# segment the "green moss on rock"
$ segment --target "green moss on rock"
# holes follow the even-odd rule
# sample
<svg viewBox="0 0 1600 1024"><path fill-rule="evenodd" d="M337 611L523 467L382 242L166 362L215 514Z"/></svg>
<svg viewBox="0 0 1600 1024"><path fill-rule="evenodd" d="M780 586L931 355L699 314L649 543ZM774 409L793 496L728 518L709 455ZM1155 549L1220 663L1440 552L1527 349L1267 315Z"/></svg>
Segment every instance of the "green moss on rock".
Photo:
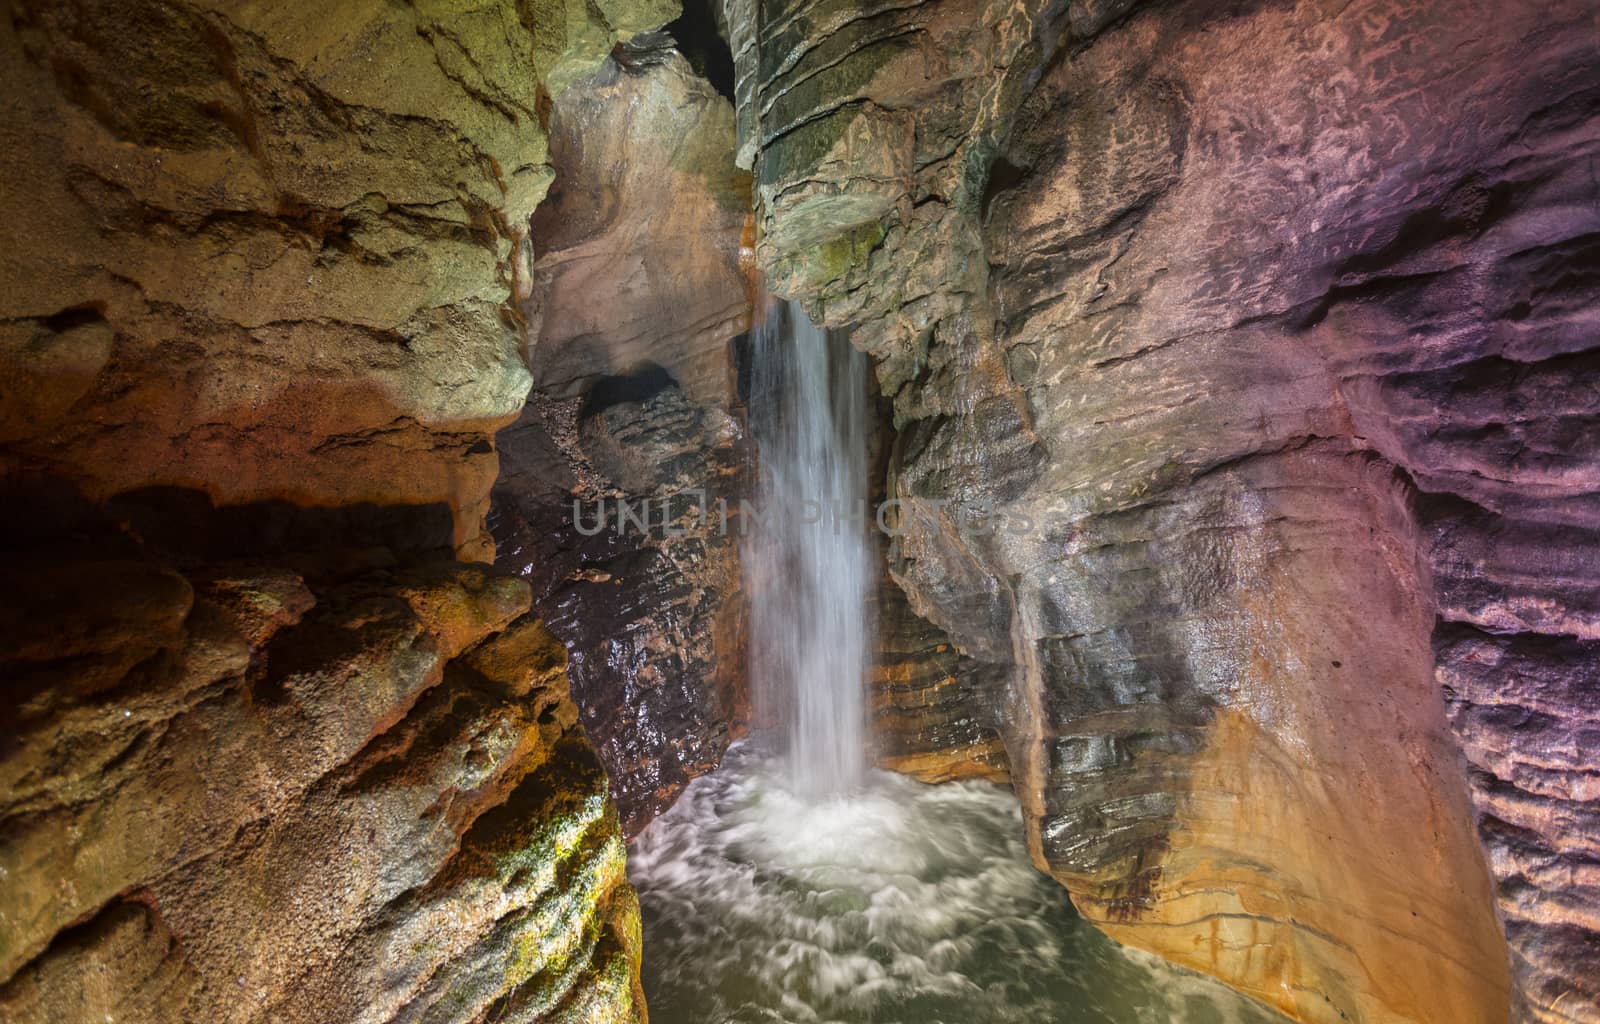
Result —
<svg viewBox="0 0 1600 1024"><path fill-rule="evenodd" d="M780 259L773 269L772 277L784 291L796 288L819 289L844 277L852 271L866 265L872 253L885 239L885 230L881 221L874 220L860 225L826 241Z"/></svg>

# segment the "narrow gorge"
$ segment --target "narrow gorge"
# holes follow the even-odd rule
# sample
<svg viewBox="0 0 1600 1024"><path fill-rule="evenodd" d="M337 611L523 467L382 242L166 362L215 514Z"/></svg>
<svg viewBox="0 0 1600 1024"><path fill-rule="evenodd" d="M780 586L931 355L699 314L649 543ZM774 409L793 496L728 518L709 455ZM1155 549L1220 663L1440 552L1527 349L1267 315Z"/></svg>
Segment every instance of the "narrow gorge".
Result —
<svg viewBox="0 0 1600 1024"><path fill-rule="evenodd" d="M0 489L0 708L0 1022L172 1022L1111 1024L1600 1024L1600 3L1585 0L623 0L13 0L0 27Z"/></svg>

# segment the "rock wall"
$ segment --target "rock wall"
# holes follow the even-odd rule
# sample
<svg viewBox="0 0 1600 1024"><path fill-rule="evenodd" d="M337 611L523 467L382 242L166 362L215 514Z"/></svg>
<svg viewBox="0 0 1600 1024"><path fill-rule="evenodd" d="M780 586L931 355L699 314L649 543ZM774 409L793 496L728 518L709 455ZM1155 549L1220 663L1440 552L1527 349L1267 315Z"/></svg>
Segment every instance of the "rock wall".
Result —
<svg viewBox="0 0 1600 1024"><path fill-rule="evenodd" d="M492 557L485 521L498 464L493 435L525 407L526 303L534 288L529 219L555 175L546 129L554 105L619 45L675 16L669 1L292 4L76 1L9 5L0 26L0 467L5 498L0 505L0 698L8 733L0 751L0 1018L22 1021L642 1020L637 905L625 879L623 835L603 772L570 701L561 645L532 618L528 583L457 561Z"/></svg>
<svg viewBox="0 0 1600 1024"><path fill-rule="evenodd" d="M85 0L58 5L12 4L0 32L5 110L0 119L0 332L0 434L8 472L42 472L71 480L95 500L150 485L193 489L220 506L282 499L303 506L381 505L444 509L451 523L441 542L470 558L489 556L483 523L496 466L491 434L518 414L530 381L517 351L523 333L513 301L529 288L526 221L553 178L540 113L567 82L602 61L614 41L668 20L667 1L592 5L497 2L403 6L348 0L318 7Z"/></svg>
<svg viewBox="0 0 1600 1024"><path fill-rule="evenodd" d="M1033 856L1115 937L1208 972L1307 1021L1600 1021L1597 900L1595 440L1597 13L1585 0L1527 3L892 0L725 0L737 112L652 34L675 13L667 2L265 5L81 1L11 5L0 29L0 461L5 489L4 708L0 1007L9 1020L639 1019L637 913L621 872L621 842L718 758L743 717L735 547L681 503L646 533L578 531L570 501L663 499L695 485L736 498L744 465L735 344L751 305L739 252L754 167L760 258L773 291L800 296L872 352L898 430L885 476L894 497L956 503L914 518L893 546L876 712L886 762L926 778L1009 777L1023 802ZM436 557L489 558L491 514L508 578ZM1000 507L1013 529L972 530L961 505ZM572 651L570 705L556 640Z"/></svg>
<svg viewBox="0 0 1600 1024"><path fill-rule="evenodd" d="M625 876L623 839L604 776L576 721L559 644L530 617L526 583L454 563L375 569L334 580L258 563L183 568L107 541L104 559L12 559L2 582L34 599L0 618L9 704L0 867L0 1016L9 1021L642 1021L638 905Z"/></svg>
<svg viewBox="0 0 1600 1024"><path fill-rule="evenodd" d="M761 261L776 292L798 296L872 352L899 431L889 473L894 496L953 505L909 522L890 563L916 614L1007 677L999 699L958 714L930 699L936 721L996 722L1039 866L1064 882L1082 912L1117 938L1217 976L1304 1021L1471 1021L1600 1019L1594 887L1593 630L1594 351L1597 14L1592 4L1356 3L848 3L724 3L735 50L755 162ZM1008 528L972 530L962 507L1004 510ZM943 749L958 762L970 731Z"/></svg>
<svg viewBox="0 0 1600 1024"><path fill-rule="evenodd" d="M525 308L536 329L529 348L535 388L520 419L501 433L502 471L494 490L493 523L502 565L533 582L536 606L572 655L573 694L612 782L629 836L666 809L689 780L716 767L745 717L738 540L717 515L717 498L737 505L747 460L734 340L749 327L750 293L739 247L749 213L749 178L733 166L733 110L660 34L636 39L554 103L549 139L558 182L533 219L533 288Z"/></svg>
<svg viewBox="0 0 1600 1024"><path fill-rule="evenodd" d="M998 721L1007 677L1005 666L965 656L947 634L916 614L896 582L890 577L880 581L878 592L879 642L869 683L871 734L877 764L931 783L981 777L999 783L1009 781L1009 767Z"/></svg>
<svg viewBox="0 0 1600 1024"><path fill-rule="evenodd" d="M733 167L733 108L674 51L670 37L636 39L555 102L549 128L557 184L533 220L533 287L525 307L536 329L528 352L536 383L520 419L497 438L503 461L492 516L502 564L534 584L536 607L571 651L574 694L614 787L630 836L666 808L688 780L715 767L744 718L743 651L736 530L724 530L717 499L738 506L747 460L734 340L748 328L751 297L739 250L749 209L749 178ZM634 518L622 522L621 502Z"/></svg>

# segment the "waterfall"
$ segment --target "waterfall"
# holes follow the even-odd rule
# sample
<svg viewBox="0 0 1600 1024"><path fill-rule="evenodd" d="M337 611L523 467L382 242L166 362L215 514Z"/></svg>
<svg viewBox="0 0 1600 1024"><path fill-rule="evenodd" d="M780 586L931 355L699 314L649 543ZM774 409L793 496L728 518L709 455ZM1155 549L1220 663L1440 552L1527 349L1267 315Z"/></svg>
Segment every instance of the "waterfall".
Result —
<svg viewBox="0 0 1600 1024"><path fill-rule="evenodd" d="M750 616L751 679L760 723L778 734L733 744L716 772L699 777L629 847L627 872L641 899L644 948L643 981L656 1024L702 1024L706 1021L865 1022L979 1021L996 1024L1091 1020L1108 1024L1200 1021L1263 1024L1284 1020L1224 986L1121 948L1073 912L1059 885L1032 866L1015 797L983 781L957 781L931 787L865 764L865 676L874 636L870 611L878 570L870 520L859 512L867 496L866 361L844 341L814 327L794 305L774 305L753 337L748 410L761 468L750 522L745 522L743 559Z"/></svg>
<svg viewBox="0 0 1600 1024"><path fill-rule="evenodd" d="M859 784L865 762L865 687L876 575L866 488L867 398L866 359L842 337L814 326L796 303L773 303L754 332L749 414L761 461L755 521L745 532L743 557L751 620L751 674L762 718L780 728L792 783L797 791L815 796L841 793Z"/></svg>

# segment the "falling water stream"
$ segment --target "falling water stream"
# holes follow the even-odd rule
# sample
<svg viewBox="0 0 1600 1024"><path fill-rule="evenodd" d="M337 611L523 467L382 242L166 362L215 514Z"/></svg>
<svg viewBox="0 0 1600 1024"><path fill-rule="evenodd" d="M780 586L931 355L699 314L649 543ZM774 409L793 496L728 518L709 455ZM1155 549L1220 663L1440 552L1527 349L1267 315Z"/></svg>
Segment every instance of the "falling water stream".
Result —
<svg viewBox="0 0 1600 1024"><path fill-rule="evenodd" d="M645 989L653 1024L1041 1024L1060 1021L1118 1024L1262 1024L1281 1019L1214 982L1120 948L1075 916L1062 888L1032 868L1023 845L1020 815L1012 794L983 782L929 786L866 767L864 692L872 632L871 602L877 562L866 514L867 383L865 359L844 341L813 326L795 305L777 305L753 337L751 420L760 455L759 525L747 531L743 555L751 620L751 677L765 731L730 751L720 770L691 784L674 807L642 833L630 852L628 869L644 907Z"/></svg>
<svg viewBox="0 0 1600 1024"><path fill-rule="evenodd" d="M874 558L866 523L867 359L843 338L815 327L796 303L773 304L752 335L750 422L759 450L758 522L745 531L742 555L751 628L750 676L763 722L783 723L784 759L794 790L820 799L845 793L860 784L865 760L864 699Z"/></svg>

